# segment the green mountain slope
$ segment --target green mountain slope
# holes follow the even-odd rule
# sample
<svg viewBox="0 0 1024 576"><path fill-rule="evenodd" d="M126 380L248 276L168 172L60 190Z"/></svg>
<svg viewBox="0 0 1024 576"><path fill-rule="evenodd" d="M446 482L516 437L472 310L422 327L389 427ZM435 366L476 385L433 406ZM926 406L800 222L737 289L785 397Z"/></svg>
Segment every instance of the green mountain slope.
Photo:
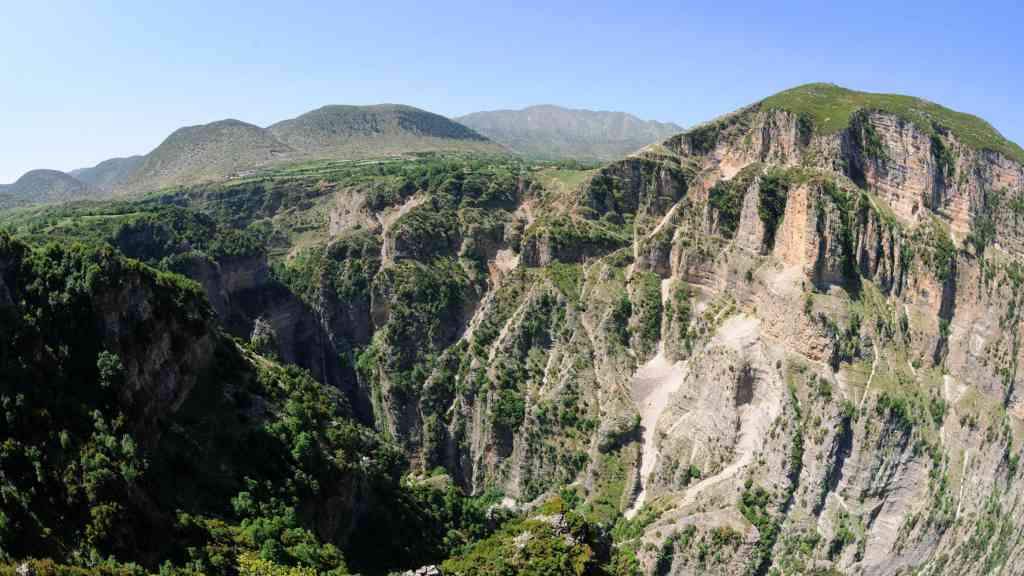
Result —
<svg viewBox="0 0 1024 576"><path fill-rule="evenodd" d="M104 190L111 191L116 189L125 183L143 162L144 156L137 155L123 158L113 158L102 162L92 167L76 169L68 173L86 183Z"/></svg>
<svg viewBox="0 0 1024 576"><path fill-rule="evenodd" d="M501 152L501 148L474 131L445 117L409 106L390 104L367 106L332 105L323 107L294 118L269 126L270 133L293 148L314 157L342 157L368 153L381 153L426 150L475 150L487 152Z"/></svg>
<svg viewBox="0 0 1024 576"><path fill-rule="evenodd" d="M386 104L374 106L327 106L265 128L232 119L178 129L146 156L109 160L94 167L75 171L83 178L102 188L124 193L151 191L168 187L220 180L276 164L317 159L364 158L425 151L470 151L486 153L506 153L504 149L466 127L438 115L407 106Z"/></svg>
<svg viewBox="0 0 1024 576"><path fill-rule="evenodd" d="M63 202L99 197L103 194L101 190L66 173L54 170L39 169L28 172L11 185L0 186L0 207L7 207L31 204L45 204Z"/></svg>
<svg viewBox="0 0 1024 576"><path fill-rule="evenodd" d="M604 160L616 159L682 131L681 127L671 123L644 121L625 113L570 109L556 106L542 105L519 110L503 110L473 113L455 119L467 126L521 154L531 157L555 159Z"/></svg>
<svg viewBox="0 0 1024 576"><path fill-rule="evenodd" d="M813 119L816 132L826 134L836 132L849 125L851 117L859 110L878 110L892 113L926 130L932 130L937 126L950 130L964 143L977 149L992 150L1018 162L1024 162L1024 150L1017 144L1007 140L986 121L973 115L955 111L923 99L904 95L871 93L854 91L832 84L816 83L801 86L776 94L762 101L763 106L770 109L781 109L800 114L805 114Z"/></svg>
<svg viewBox="0 0 1024 576"><path fill-rule="evenodd" d="M222 179L244 169L287 160L294 157L294 150L278 140L266 129L233 119L228 119L207 124L187 127L176 130L155 149L148 154L123 185L130 190L153 190L169 186Z"/></svg>

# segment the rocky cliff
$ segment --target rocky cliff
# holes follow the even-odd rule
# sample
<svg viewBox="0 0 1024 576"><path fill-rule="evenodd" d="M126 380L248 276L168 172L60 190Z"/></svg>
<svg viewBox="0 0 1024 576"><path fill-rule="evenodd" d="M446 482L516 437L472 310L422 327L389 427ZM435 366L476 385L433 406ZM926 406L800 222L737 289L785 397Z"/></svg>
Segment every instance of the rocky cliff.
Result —
<svg viewBox="0 0 1024 576"><path fill-rule="evenodd" d="M312 573L348 574L346 565L362 573L379 573L446 558L456 529L488 530L482 509L471 508L448 484L416 485L399 480L404 467L401 452L355 421L352 408L337 388L316 382L309 373L258 354L254 346L225 336L198 283L119 256L114 249L75 243L32 247L1 233L0 240L0 435L3 439L0 514L0 571L6 573L146 574L158 570L175 573L246 573L246 555L275 547L274 558L263 558L264 568L303 562ZM446 498L456 509L450 513L430 502ZM187 557L188 569L175 568Z"/></svg>
<svg viewBox="0 0 1024 576"><path fill-rule="evenodd" d="M117 392L130 426L155 442L156 438L150 435L163 421L175 413L197 383L197 375L212 362L215 334L213 315L198 285L169 274L158 275L138 263L120 259L113 250L93 250L80 246L54 246L34 254L18 242L0 236L0 313L4 315L5 362L11 362L3 383L12 385L20 377L26 382L49 383L53 374L70 373L69 378L82 377L97 370L95 357L100 351L118 357ZM13 367L17 353L37 359L34 365ZM80 355L71 351L82 344ZM92 366L79 364L92 361Z"/></svg>
<svg viewBox="0 0 1024 576"><path fill-rule="evenodd" d="M474 279L458 266L446 275L440 327L395 338L402 299L385 293L373 346L360 358L362 386L371 391L377 422L425 468L443 465L471 490L501 486L510 505L525 506L547 493L576 491L589 518L612 522L623 512L633 537L617 544L646 573L853 573L857 574L1010 573L1022 563L1019 453L1021 436L1020 308L1022 240L1017 208L1024 203L1024 169L1012 144L986 145L991 137L928 103L892 105L885 99L851 111L837 128L788 100L776 98L748 107L605 167L565 199L523 194L509 207L488 265L501 273ZM468 237L456 234L417 260L457 253ZM834 87L808 86L790 95L827 98ZM419 352L398 363L385 362L411 345ZM403 263L385 259L380 274L397 274Z"/></svg>

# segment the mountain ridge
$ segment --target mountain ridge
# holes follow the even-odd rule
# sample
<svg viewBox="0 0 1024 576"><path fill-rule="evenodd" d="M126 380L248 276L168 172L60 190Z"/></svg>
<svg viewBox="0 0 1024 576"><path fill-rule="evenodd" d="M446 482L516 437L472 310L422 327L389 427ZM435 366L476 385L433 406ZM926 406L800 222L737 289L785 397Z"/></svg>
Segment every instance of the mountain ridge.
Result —
<svg viewBox="0 0 1024 576"><path fill-rule="evenodd" d="M231 118L178 128L147 154L107 159L94 166L73 169L67 174L108 193L122 193L156 189L164 186L195 183L225 178L238 171L277 163L309 159L359 157L437 150L508 153L509 147L492 140L458 121L408 105L387 103L370 105L327 105L264 127ZM675 124L640 120L628 113L609 111L595 111L540 103L523 110L539 112L559 111L618 120L620 132L637 125L668 133L683 130ZM555 154L559 157L613 158L638 149L650 139L631 140L612 135L613 153L587 154ZM229 129L236 133L236 139L217 136Z"/></svg>
<svg viewBox="0 0 1024 576"><path fill-rule="evenodd" d="M127 179L124 186L130 189L157 189L173 185L188 184L224 178L241 169L259 166L287 159L293 155L294 150L278 140L265 128L239 120L231 118L198 125L186 126L174 131L152 151L148 153Z"/></svg>
<svg viewBox="0 0 1024 576"><path fill-rule="evenodd" d="M612 160L684 130L676 124L642 120L626 112L588 110L548 104L539 104L516 110L509 109L475 112L455 118L481 133L523 155L541 158L591 160Z"/></svg>
<svg viewBox="0 0 1024 576"><path fill-rule="evenodd" d="M179 128L166 137L156 148L142 156L108 160L96 166L75 170L110 191L120 194L223 179L239 172L283 163L325 158L358 158L436 150L458 150L505 154L504 149L469 129L438 115L411 106L392 104L363 106L330 105L263 127L232 118Z"/></svg>
<svg viewBox="0 0 1024 576"><path fill-rule="evenodd" d="M951 131L974 148L992 150L1018 162L1024 163L1024 149L1018 144L1006 138L987 121L975 115L955 110L923 98L901 94L862 92L829 83L810 83L788 89L761 100L756 104L769 108L776 108L807 115L815 121L815 132L824 134L833 133L843 128L857 110L876 109L892 113L927 130L942 129Z"/></svg>
<svg viewBox="0 0 1024 576"><path fill-rule="evenodd" d="M466 127L440 115L407 105L397 104L379 104L366 106L344 105L326 105L296 117L272 124L266 128L284 143L301 150L318 150L346 144L353 138L366 137L373 138L397 134L483 141L487 139Z"/></svg>
<svg viewBox="0 0 1024 576"><path fill-rule="evenodd" d="M35 169L27 172L12 184L0 185L0 205L10 207L31 204L48 204L103 196L102 190L78 179L70 174L56 170L48 169Z"/></svg>
<svg viewBox="0 0 1024 576"><path fill-rule="evenodd" d="M110 158L90 167L80 168L69 170L69 174L88 184L107 190L113 189L127 181L133 171L144 161L144 155L132 155L134 156Z"/></svg>
<svg viewBox="0 0 1024 576"><path fill-rule="evenodd" d="M87 185L89 189L52 179L54 191L37 193L38 198L73 198L66 192L75 187L84 196L95 196L94 187L106 193L124 194L227 178L242 171L282 163L316 159L358 158L434 150L504 153L510 152L536 158L611 161L651 145L658 145L684 130L676 124L642 120L625 112L585 110L544 103L517 110L507 109L472 113L451 119L401 103L362 106L330 105L263 127L232 119L178 128L147 155L108 159L92 167L75 169L67 173ZM912 96L859 92L828 83L811 83L779 92L749 106L786 110L815 120L816 132L834 131L859 110L872 107L887 110L934 131L936 125L957 133L967 145L994 151L1017 161L1024 159L1024 151L985 121ZM11 205L11 185L6 185L7 203ZM37 202L30 197L17 202Z"/></svg>

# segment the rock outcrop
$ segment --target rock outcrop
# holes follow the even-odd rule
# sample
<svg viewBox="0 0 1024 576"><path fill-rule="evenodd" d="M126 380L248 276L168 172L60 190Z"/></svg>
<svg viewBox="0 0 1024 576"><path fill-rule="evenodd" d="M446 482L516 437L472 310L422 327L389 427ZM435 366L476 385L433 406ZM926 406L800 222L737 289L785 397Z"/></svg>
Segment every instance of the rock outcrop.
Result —
<svg viewBox="0 0 1024 576"><path fill-rule="evenodd" d="M32 256L27 246L0 236L0 315L7 331L20 330L24 335L33 333L23 324L41 332L36 338L9 342L31 352L37 363L20 369L24 371L5 374L5 378L47 381L51 372L97 371L96 354L103 353L111 358L107 378L117 381L118 396L131 426L145 442L155 443L161 423L176 412L199 381L199 376L212 362L217 335L214 316L198 285L182 278L156 272L119 257L109 248L92 250L79 246L51 248L42 255ZM60 326L33 326L31 318L44 312L61 320ZM52 267L68 276L63 285L49 285ZM65 357L78 343L83 358Z"/></svg>
<svg viewBox="0 0 1024 576"><path fill-rule="evenodd" d="M515 267L479 286L466 313L446 317L460 328L426 347L437 355L417 366L424 385L396 387L387 367L360 376L374 392L377 422L412 454L418 467L446 466L457 481L474 491L500 485L509 501L524 506L568 486L583 496L586 514L609 522L625 511L641 537L619 544L649 574L809 573L816 569L862 574L1011 571L1024 560L1019 534L1024 515L1014 495L1024 484L1019 466L1024 378L1019 374L1023 243L1015 207L1024 203L1024 168L1014 154L977 145L978 135L932 111L927 124L902 109L858 107L839 128L819 126L809 114L766 100L601 169L574 192L569 206L532 219L521 236L505 233L493 252L518 254ZM663 401L652 400L651 384L671 386ZM395 317L391 307L374 321L382 327ZM392 241L393 254L409 251Z"/></svg>

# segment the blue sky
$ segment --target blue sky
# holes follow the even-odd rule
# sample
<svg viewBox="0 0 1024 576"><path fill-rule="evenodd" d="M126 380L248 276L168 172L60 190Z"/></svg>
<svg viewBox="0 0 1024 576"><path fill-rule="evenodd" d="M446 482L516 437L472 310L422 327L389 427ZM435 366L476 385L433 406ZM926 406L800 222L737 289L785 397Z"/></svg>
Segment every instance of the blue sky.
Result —
<svg viewBox="0 0 1024 576"><path fill-rule="evenodd" d="M722 2L387 2L208 2L176 2L6 2L0 28L0 182L10 182L29 169L43 167L67 170L116 156L147 152L177 127L231 117L263 125L327 104L399 102L447 115L541 103L632 112L641 117L692 125L791 86L823 80L862 90L909 93L987 118L1010 139L1024 143L1020 94L1024 85L1024 40L1020 40L1024 8L1013 2Z"/></svg>

